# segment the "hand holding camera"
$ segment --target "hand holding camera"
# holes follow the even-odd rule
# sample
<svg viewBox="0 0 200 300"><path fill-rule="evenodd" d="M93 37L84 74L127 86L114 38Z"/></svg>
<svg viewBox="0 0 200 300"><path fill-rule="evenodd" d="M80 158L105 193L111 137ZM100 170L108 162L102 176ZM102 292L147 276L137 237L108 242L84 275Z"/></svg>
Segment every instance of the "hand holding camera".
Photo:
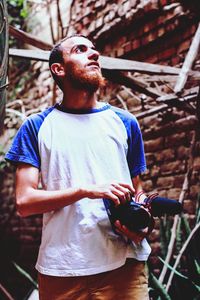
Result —
<svg viewBox="0 0 200 300"><path fill-rule="evenodd" d="M135 202L132 197L130 202L123 203L117 206L111 200L107 199L103 199L110 221L114 231L115 231L115 223L118 219L121 224L126 226L130 231L138 231L142 230L147 227L151 226L153 217L160 217L164 215L172 215L179 214L182 210L182 204L176 200L166 198L158 196L158 194L154 194L145 198L143 202L139 203Z"/></svg>

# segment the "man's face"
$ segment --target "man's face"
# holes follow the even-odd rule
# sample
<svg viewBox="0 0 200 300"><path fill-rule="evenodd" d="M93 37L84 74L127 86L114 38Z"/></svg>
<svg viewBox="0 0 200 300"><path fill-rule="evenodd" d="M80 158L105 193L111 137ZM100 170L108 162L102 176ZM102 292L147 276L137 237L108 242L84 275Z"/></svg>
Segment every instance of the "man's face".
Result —
<svg viewBox="0 0 200 300"><path fill-rule="evenodd" d="M92 42L86 38L82 37L72 37L62 43L61 48L62 46L64 64L65 72L65 78L68 79L73 86L79 89L83 89L91 91L91 92L95 92L99 87L104 85L104 79L102 76L100 66L98 61L99 59L99 54L95 48Z"/></svg>

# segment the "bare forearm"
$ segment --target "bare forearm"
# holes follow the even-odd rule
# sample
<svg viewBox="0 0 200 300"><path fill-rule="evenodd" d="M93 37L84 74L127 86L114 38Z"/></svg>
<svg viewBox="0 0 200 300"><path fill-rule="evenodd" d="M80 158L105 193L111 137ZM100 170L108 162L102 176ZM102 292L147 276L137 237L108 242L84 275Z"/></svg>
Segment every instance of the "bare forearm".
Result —
<svg viewBox="0 0 200 300"><path fill-rule="evenodd" d="M34 214L39 214L54 210L60 209L75 202L87 197L91 199L106 198L111 199L117 206L120 202L124 202L130 197L130 193L133 194L134 190L130 185L122 183L108 183L110 184L96 185L88 185L84 187L70 188L63 190L54 191L50 191L38 190L36 185L29 185L26 187L20 184L17 185L16 193L17 207L18 211L21 216L26 216Z"/></svg>
<svg viewBox="0 0 200 300"><path fill-rule="evenodd" d="M69 188L64 190L52 191L48 191L29 188L24 193L20 195L20 193L16 195L16 199L17 209L20 215L24 217L35 214L39 214L51 211L60 209L77 201L87 196L85 191L79 188Z"/></svg>

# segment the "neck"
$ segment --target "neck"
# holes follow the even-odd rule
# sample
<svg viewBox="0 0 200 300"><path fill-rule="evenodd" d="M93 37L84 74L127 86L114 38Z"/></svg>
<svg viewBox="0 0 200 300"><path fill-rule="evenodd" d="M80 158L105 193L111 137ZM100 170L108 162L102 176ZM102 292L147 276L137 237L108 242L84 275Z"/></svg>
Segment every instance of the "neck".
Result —
<svg viewBox="0 0 200 300"><path fill-rule="evenodd" d="M64 91L63 90L63 95L62 106L69 109L89 109L97 107L97 97L95 92L91 92L84 90L75 89L71 87L66 87Z"/></svg>

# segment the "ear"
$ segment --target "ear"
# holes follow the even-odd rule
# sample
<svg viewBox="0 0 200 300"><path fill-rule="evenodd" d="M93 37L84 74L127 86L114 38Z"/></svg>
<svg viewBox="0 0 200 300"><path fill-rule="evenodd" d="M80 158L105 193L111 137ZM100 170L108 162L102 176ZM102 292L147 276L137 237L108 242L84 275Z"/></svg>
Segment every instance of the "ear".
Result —
<svg viewBox="0 0 200 300"><path fill-rule="evenodd" d="M63 65L60 63L54 63L51 65L51 69L52 73L53 73L59 77L64 77L65 73L65 71Z"/></svg>

